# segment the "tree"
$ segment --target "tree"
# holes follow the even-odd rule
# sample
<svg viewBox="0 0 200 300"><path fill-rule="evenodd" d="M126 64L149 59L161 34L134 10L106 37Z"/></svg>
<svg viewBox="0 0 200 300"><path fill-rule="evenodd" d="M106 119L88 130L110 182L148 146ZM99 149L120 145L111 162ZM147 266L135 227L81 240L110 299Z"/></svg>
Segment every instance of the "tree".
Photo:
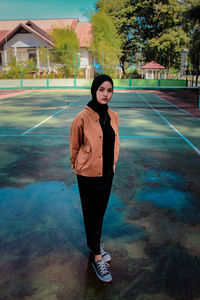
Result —
<svg viewBox="0 0 200 300"><path fill-rule="evenodd" d="M190 62L192 66L192 77L196 72L196 86L198 85L198 81L200 60L200 6L199 2L194 0L195 1L190 2L187 9L184 14L185 18L185 22L188 23L189 20L189 26L187 26L188 31L191 38L191 42L189 48L189 56Z"/></svg>
<svg viewBox="0 0 200 300"><path fill-rule="evenodd" d="M135 15L134 14L135 8L131 5L131 1L129 0L100 0L96 2L96 7L97 11L99 11L103 12L109 16L110 16L116 28L119 35L119 37L121 41L122 49L133 49L132 38L132 31L133 25L136 19Z"/></svg>
<svg viewBox="0 0 200 300"><path fill-rule="evenodd" d="M153 54L153 58L158 61L166 67L169 71L172 66L176 69L180 70L181 62L181 56L182 52L186 47L189 41L189 39L187 35L184 31L182 27L182 15L185 8L185 5L176 0L169 0L165 1L160 1L156 4L154 4L155 13L154 14L153 21L155 25L155 29L153 33L153 37L147 41L146 50L146 58L151 59Z"/></svg>
<svg viewBox="0 0 200 300"><path fill-rule="evenodd" d="M122 68L124 75L126 72L125 65L126 61L128 66L130 64L131 58L130 51L126 50L131 50L131 51L136 52L137 47L139 42L134 39L133 40L132 32L133 26L135 22L136 18L134 14L134 8L131 4L131 0L100 0L96 2L96 7L97 11L99 11L103 12L109 16L110 16L117 30L121 44L122 52L120 58L120 64Z"/></svg>
<svg viewBox="0 0 200 300"><path fill-rule="evenodd" d="M153 60L151 59L157 60L169 67L173 65L179 67L181 63L177 64L177 56L181 57L181 51L186 45L188 40L182 29L182 13L186 5L178 0L131 0L100 0L96 2L97 10L106 12L112 19L121 37L122 45L123 50L131 49L135 55L141 48L144 57L146 61ZM172 50L176 47L176 51Z"/></svg>
<svg viewBox="0 0 200 300"><path fill-rule="evenodd" d="M60 69L64 76L68 77L72 75L74 71L74 67L77 66L78 62L77 54L80 50L80 46L79 41L76 34L72 28L68 27L66 28L54 28L52 35L54 46L53 50L50 54L50 61L56 65L56 66L60 65ZM75 63L76 61L76 65L74 65Z"/></svg>
<svg viewBox="0 0 200 300"><path fill-rule="evenodd" d="M183 29L178 27L174 27L176 28L170 28L155 38L153 38L148 41L147 48L146 50L150 49L149 54L145 55L151 59L149 60L154 59L158 61L166 66L169 71L172 66L176 69L180 69L181 61L181 54L184 49L185 49L186 45L189 41L189 39Z"/></svg>
<svg viewBox="0 0 200 300"><path fill-rule="evenodd" d="M94 57L98 63L103 66L104 64L104 72L111 76L115 76L116 70L116 66L119 65L119 60L121 53L121 43L117 31L113 22L111 18L103 12L97 12L91 16L92 29L93 35L93 41L90 49Z"/></svg>

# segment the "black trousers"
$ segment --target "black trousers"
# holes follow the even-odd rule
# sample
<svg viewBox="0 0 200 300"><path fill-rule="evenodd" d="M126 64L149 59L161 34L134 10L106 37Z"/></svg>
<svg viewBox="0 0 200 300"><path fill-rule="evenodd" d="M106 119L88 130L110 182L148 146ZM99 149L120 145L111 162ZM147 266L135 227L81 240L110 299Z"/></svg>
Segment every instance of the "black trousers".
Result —
<svg viewBox="0 0 200 300"><path fill-rule="evenodd" d="M87 241L87 246L91 249L92 253L96 255L100 254L100 243L103 221L103 220L107 206L111 190L112 183L113 177L113 168L108 168L102 177L88 177L77 175L77 178L82 207L84 222Z"/></svg>

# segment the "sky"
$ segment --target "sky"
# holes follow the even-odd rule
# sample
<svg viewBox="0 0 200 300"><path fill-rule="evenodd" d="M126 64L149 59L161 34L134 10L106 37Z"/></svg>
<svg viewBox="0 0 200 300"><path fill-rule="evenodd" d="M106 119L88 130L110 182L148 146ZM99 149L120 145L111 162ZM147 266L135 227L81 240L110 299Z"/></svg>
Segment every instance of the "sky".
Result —
<svg viewBox="0 0 200 300"><path fill-rule="evenodd" d="M88 17L84 14L89 10L94 10L96 0L0 0L0 20L21 19L43 19L66 18L78 18L80 22L89 22Z"/></svg>

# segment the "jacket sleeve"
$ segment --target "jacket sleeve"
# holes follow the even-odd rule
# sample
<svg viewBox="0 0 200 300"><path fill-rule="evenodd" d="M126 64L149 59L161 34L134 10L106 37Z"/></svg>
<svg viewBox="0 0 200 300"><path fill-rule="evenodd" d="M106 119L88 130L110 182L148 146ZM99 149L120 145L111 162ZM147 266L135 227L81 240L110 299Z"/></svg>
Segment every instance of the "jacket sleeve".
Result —
<svg viewBox="0 0 200 300"><path fill-rule="evenodd" d="M71 155L70 160L73 170L75 167L75 162L80 148L83 142L83 122L81 118L82 117L77 116L74 120L71 126L70 131L70 149Z"/></svg>

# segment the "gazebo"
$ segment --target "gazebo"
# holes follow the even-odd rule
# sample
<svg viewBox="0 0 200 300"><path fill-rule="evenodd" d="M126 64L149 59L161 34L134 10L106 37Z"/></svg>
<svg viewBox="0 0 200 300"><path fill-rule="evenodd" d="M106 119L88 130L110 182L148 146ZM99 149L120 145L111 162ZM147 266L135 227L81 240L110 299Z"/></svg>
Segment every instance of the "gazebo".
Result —
<svg viewBox="0 0 200 300"><path fill-rule="evenodd" d="M162 72L162 75L164 70L165 70L165 67L159 64L154 61L152 61L141 67L142 69L142 77L145 79L159 79Z"/></svg>

